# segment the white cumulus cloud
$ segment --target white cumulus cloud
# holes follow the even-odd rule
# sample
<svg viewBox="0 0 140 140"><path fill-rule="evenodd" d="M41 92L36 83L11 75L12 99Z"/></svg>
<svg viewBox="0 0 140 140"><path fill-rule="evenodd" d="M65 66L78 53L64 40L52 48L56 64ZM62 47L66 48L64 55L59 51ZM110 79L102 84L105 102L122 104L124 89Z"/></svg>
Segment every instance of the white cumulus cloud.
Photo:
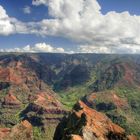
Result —
<svg viewBox="0 0 140 140"><path fill-rule="evenodd" d="M58 36L65 37L80 43L83 46L87 46L87 50L91 51L92 50L98 52L113 52L120 53L120 51L131 53L140 51L139 47L140 45L140 16L132 15L128 12L118 13L114 11L111 11L105 14L105 15L101 13L101 7L97 1L98 0L33 0L32 3L33 5L38 6L42 4L48 7L49 11L49 15L53 18L49 19L44 19L39 22L32 22L24 23L12 17L9 17L3 7L0 8L0 34L6 35L14 33L27 34L35 34L45 36ZM80 47L81 49L84 47Z"/></svg>
<svg viewBox="0 0 140 140"><path fill-rule="evenodd" d="M78 48L78 52L81 53L112 53L110 49L109 48L104 46L105 47L101 46L103 47L98 47L91 45L82 45Z"/></svg>
<svg viewBox="0 0 140 140"><path fill-rule="evenodd" d="M6 35L10 34L14 32L14 26L10 21L9 17L6 12L4 8L1 6L0 7L0 35Z"/></svg>
<svg viewBox="0 0 140 140"><path fill-rule="evenodd" d="M140 47L137 45L131 44L133 45L119 44L117 47L112 45L113 46L102 46L104 45L98 46L91 45L85 44L87 45L80 45L77 50L77 52L82 53L102 53L106 54L110 53L109 54L111 53L116 54L116 53L123 54L127 54L125 53L130 54L139 54L140 52Z"/></svg>
<svg viewBox="0 0 140 140"><path fill-rule="evenodd" d="M32 52L33 53L42 52L57 53L63 53L66 51L62 48L56 48L48 44L44 43L38 43L32 46L28 45L23 47L10 49L0 49L0 52Z"/></svg>
<svg viewBox="0 0 140 140"><path fill-rule="evenodd" d="M39 5L43 5L41 4L46 5L47 5L47 0L33 0L32 3L34 5L38 6Z"/></svg>
<svg viewBox="0 0 140 140"><path fill-rule="evenodd" d="M30 14L31 12L31 8L29 6L25 6L23 9L23 12L26 14Z"/></svg>
<svg viewBox="0 0 140 140"><path fill-rule="evenodd" d="M5 36L7 35L19 33L20 34L31 34L31 33L35 34L39 31L35 28L37 27L37 23L35 23L35 24L31 22L25 23L20 21L13 17L9 17L8 14L7 14L5 9L0 5L0 35L4 35Z"/></svg>
<svg viewBox="0 0 140 140"><path fill-rule="evenodd" d="M129 53L138 52L140 53L140 27L139 29L140 23L140 16L132 15L131 15L126 11L127 12L118 13L114 11L111 11L104 15L101 12L101 8L99 4L96 0L40 0L33 0L33 4L35 5L39 5L43 4L49 8L49 14L54 18L50 20L46 19L45 19L40 22L40 33L44 34L45 35L54 35L66 37L76 41L87 45L80 46L81 49L86 51L93 52L106 52L111 53L109 52L125 53L125 52Z"/></svg>

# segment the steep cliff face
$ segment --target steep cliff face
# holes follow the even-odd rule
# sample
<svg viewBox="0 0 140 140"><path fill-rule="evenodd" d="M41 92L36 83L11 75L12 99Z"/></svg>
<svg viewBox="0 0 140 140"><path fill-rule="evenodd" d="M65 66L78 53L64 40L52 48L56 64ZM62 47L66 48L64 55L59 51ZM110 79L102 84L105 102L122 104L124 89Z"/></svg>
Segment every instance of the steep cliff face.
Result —
<svg viewBox="0 0 140 140"><path fill-rule="evenodd" d="M68 139L73 140L95 140L93 139L100 140L126 140L130 139L130 136L127 136L127 135L124 129L117 125L112 122L107 116L102 113L98 112L97 111L92 109L87 106L81 101L79 101L75 106L72 112L67 119L64 120L62 124L59 125L57 130L56 131L55 140L64 140Z"/></svg>
<svg viewBox="0 0 140 140"><path fill-rule="evenodd" d="M4 57L0 57L0 127L12 128L22 121L23 120L28 120L28 122L30 122L33 127L33 135L35 135L34 139L38 139L39 136L38 131L41 130L40 135L44 135L44 139L52 139L54 134L55 129L58 123L59 123L63 116L66 112L62 105L58 99L59 98L57 94L51 90L52 89L48 86L49 84L49 78L51 83L50 75L52 79L53 79L51 75L53 73L48 66L44 65L41 64L40 61L36 55L27 56L21 55L22 56L16 55L9 55Z"/></svg>
<svg viewBox="0 0 140 140"><path fill-rule="evenodd" d="M140 72L139 73L140 67L140 66L137 61L138 60L130 60L130 62L128 58L128 60L122 59L120 57L120 61L119 59L115 60L115 59L110 62L102 63L104 62L99 63L99 64L96 69L96 78L94 83L90 85L90 88L95 92L103 91L107 89L113 89L114 87L121 86L127 86L131 85L131 87L139 86L140 84L139 78Z"/></svg>

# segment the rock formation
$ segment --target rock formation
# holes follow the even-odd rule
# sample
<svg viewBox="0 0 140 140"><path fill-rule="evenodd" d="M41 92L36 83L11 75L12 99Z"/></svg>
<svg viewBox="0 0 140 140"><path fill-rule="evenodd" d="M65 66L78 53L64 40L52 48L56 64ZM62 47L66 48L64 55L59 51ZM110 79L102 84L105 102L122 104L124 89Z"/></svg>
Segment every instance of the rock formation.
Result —
<svg viewBox="0 0 140 140"><path fill-rule="evenodd" d="M115 124L104 114L90 108L81 101L79 101L75 106L69 117L64 120L58 127L55 134L55 140L131 140L135 137L129 136L128 137L124 129L119 126Z"/></svg>
<svg viewBox="0 0 140 140"><path fill-rule="evenodd" d="M0 140L33 140L33 133L32 126L29 122L25 120L26 121L23 121L20 123L16 125L12 128L11 129L7 128L0 129Z"/></svg>

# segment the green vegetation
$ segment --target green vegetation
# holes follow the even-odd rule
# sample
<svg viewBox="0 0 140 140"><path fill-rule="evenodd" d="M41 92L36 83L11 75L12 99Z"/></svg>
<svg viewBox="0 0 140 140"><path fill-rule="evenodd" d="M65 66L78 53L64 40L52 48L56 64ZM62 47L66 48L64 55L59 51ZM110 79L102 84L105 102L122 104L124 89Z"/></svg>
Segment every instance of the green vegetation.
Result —
<svg viewBox="0 0 140 140"><path fill-rule="evenodd" d="M88 93L87 88L83 86L82 87L80 86L76 86L78 87L73 87L71 88L67 91L63 91L59 92L60 98L61 101L66 108L71 109L72 109L72 108L77 101L82 97L86 95Z"/></svg>
<svg viewBox="0 0 140 140"><path fill-rule="evenodd" d="M45 137L46 139L44 140L53 140L53 139L57 125L58 124L51 124L47 123L49 124L45 127Z"/></svg>
<svg viewBox="0 0 140 140"><path fill-rule="evenodd" d="M5 97L7 94L8 89L5 89L1 91L0 94L0 100L2 100L4 96Z"/></svg>
<svg viewBox="0 0 140 140"><path fill-rule="evenodd" d="M45 135L40 127L33 127L33 132L34 140L45 140L45 136L43 135Z"/></svg>
<svg viewBox="0 0 140 140"><path fill-rule="evenodd" d="M62 90L57 93L60 95L60 100L67 109L72 109L75 103L80 99L91 92L91 89L88 87L95 81L96 77L95 71L91 71L91 75L90 76L91 78L85 83L84 84L71 87L70 87L66 90Z"/></svg>
<svg viewBox="0 0 140 140"><path fill-rule="evenodd" d="M0 111L0 121L3 126L4 124L4 127L12 127L20 122L22 119L20 115L20 114L22 111L27 105L23 105L19 108L14 109L16 108L1 108Z"/></svg>
<svg viewBox="0 0 140 140"><path fill-rule="evenodd" d="M140 92L139 88L127 87L120 87L122 88L117 88L115 89L119 96L125 98L127 98L129 106L129 110L123 111L124 110L120 111L120 115L121 114L127 118L126 127L125 127L128 132L132 133L140 137L140 126L139 128L140 124Z"/></svg>
<svg viewBox="0 0 140 140"><path fill-rule="evenodd" d="M45 129L41 127L33 127L33 132L34 140L53 140L54 135L55 131L57 125L55 124L49 124L45 126Z"/></svg>
<svg viewBox="0 0 140 140"><path fill-rule="evenodd" d="M0 126L6 127L10 127L10 128L19 123L22 119L20 116L21 111L27 106L23 104L21 106L16 108L16 109L13 107L8 106L8 105L4 107L2 104L3 101L5 96L7 95L9 89L7 88L5 89L3 89L0 93L0 102L1 100L0 105Z"/></svg>

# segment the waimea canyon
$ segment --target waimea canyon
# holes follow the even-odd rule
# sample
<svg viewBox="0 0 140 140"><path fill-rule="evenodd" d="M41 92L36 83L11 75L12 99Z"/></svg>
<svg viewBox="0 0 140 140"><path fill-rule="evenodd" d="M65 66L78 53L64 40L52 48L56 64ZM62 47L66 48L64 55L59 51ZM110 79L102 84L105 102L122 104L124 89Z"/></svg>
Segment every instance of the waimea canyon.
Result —
<svg viewBox="0 0 140 140"><path fill-rule="evenodd" d="M0 54L0 140L138 140L140 136L140 109L139 111L140 103L140 62L139 64L140 55L115 55L93 54L58 54L42 53L38 54L26 53L6 53L4 54Z"/></svg>

